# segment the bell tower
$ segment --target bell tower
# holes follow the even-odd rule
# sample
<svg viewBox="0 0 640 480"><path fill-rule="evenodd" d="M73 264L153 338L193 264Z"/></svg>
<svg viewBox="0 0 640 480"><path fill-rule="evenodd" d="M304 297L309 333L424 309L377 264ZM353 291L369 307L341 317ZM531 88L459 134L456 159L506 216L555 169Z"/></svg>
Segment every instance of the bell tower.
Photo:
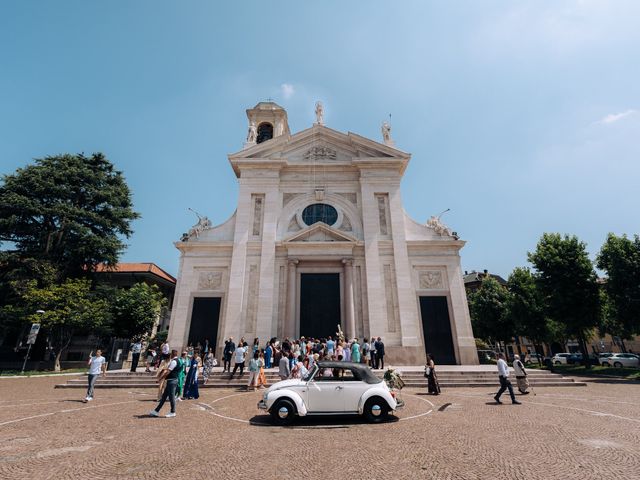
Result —
<svg viewBox="0 0 640 480"><path fill-rule="evenodd" d="M287 114L283 108L274 102L270 101L260 102L251 109L247 109L246 112L249 123L247 138L243 148L248 148L260 143L285 134L290 134L288 123Z"/></svg>

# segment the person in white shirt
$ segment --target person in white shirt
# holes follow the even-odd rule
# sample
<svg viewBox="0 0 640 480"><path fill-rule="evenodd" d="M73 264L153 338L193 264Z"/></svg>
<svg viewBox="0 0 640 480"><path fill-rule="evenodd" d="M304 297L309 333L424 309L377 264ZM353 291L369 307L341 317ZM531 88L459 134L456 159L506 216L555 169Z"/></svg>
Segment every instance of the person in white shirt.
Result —
<svg viewBox="0 0 640 480"><path fill-rule="evenodd" d="M244 370L245 356L247 351L247 347L243 346L242 340L238 345L233 354L235 363L234 368L231 374L229 379L232 380L238 368L240 369L240 376L242 376Z"/></svg>
<svg viewBox="0 0 640 480"><path fill-rule="evenodd" d="M507 364L503 353L499 353L498 358L497 365L500 383L500 389L494 397L497 404L502 404L500 397L504 391L508 389L513 404L519 405L521 402L517 401L515 397L512 385L508 379L509 375L509 369Z"/></svg>
<svg viewBox="0 0 640 480"><path fill-rule="evenodd" d="M89 401L93 400L94 389L95 383L99 375L102 373L103 377L106 376L106 359L102 355L101 349L98 349L95 356L90 355L88 362L89 367L88 378L88 388L86 398L84 399L85 403Z"/></svg>

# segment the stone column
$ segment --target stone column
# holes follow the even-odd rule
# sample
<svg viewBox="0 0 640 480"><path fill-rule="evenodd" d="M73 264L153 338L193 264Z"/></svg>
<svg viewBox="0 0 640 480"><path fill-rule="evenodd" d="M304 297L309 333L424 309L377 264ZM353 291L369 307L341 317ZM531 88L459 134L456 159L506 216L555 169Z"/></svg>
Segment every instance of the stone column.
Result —
<svg viewBox="0 0 640 480"><path fill-rule="evenodd" d="M345 317L345 327L347 340L353 339L356 335L355 324L354 289L353 282L353 259L349 258L346 258L341 261L344 265L344 281Z"/></svg>
<svg viewBox="0 0 640 480"><path fill-rule="evenodd" d="M287 302L286 315L283 335L286 337L293 338L295 334L296 297L296 267L299 262L297 259L289 259L288 262L287 273L288 277L287 288Z"/></svg>

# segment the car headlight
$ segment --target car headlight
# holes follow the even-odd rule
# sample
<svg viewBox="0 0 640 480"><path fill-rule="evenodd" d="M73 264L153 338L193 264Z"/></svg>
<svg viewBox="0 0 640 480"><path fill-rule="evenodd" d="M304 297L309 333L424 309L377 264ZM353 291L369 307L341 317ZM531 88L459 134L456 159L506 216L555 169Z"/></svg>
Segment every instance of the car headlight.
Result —
<svg viewBox="0 0 640 480"><path fill-rule="evenodd" d="M263 401L266 402L268 397L268 392L265 392L263 395Z"/></svg>

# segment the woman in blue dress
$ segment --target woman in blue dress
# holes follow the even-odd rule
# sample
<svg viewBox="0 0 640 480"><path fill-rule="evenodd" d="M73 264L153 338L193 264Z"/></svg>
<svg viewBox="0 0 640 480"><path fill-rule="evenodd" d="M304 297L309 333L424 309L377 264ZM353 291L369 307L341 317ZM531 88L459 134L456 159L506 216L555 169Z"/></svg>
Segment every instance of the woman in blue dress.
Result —
<svg viewBox="0 0 640 480"><path fill-rule="evenodd" d="M265 368L271 368L272 361L273 349L270 341L267 345L266 350L265 348L264 354Z"/></svg>
<svg viewBox="0 0 640 480"><path fill-rule="evenodd" d="M184 399L199 399L198 380L198 374L200 363L200 359L198 353L196 352L191 359L190 363L190 367L187 375L184 387Z"/></svg>

